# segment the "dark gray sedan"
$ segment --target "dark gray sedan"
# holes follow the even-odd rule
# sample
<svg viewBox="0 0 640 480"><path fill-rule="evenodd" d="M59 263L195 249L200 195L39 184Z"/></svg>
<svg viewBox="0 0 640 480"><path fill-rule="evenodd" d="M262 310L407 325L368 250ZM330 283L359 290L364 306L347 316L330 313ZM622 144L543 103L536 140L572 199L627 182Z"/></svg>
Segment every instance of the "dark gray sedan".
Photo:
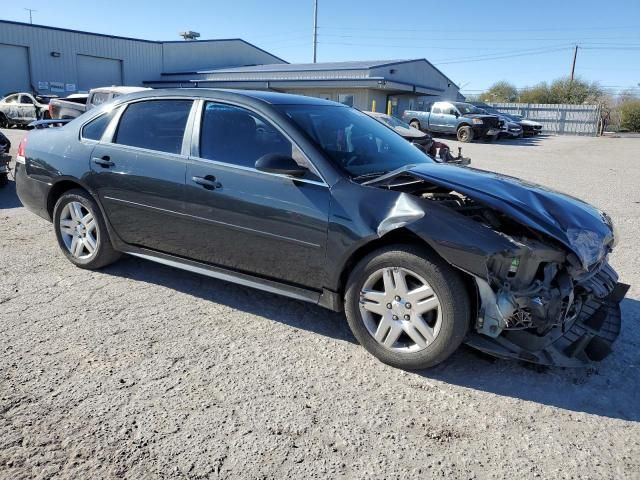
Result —
<svg viewBox="0 0 640 480"><path fill-rule="evenodd" d="M617 239L609 216L580 200L511 177L435 162L390 129L353 108L319 99L263 92L188 89L151 91L125 96L81 116L62 127L32 130L20 145L16 175L18 195L26 207L52 222L60 249L79 268L97 269L111 264L123 253L310 302L344 313L357 340L382 361L401 368L425 368L441 363L464 342L496 356L546 364L571 366L606 357L621 328L620 302L627 290L607 261Z"/></svg>

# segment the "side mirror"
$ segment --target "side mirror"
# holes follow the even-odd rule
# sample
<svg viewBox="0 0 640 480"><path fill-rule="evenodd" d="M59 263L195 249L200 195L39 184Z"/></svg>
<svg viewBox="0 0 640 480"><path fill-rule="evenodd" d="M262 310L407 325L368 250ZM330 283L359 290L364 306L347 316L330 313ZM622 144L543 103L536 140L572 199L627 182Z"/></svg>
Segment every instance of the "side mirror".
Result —
<svg viewBox="0 0 640 480"><path fill-rule="evenodd" d="M255 164L255 168L260 171L271 173L287 175L295 177L303 177L308 170L306 168L301 166L296 163L294 159L289 156L275 153L271 153L263 156L258 159Z"/></svg>
<svg viewBox="0 0 640 480"><path fill-rule="evenodd" d="M456 118L459 118L460 114L456 111L453 112L453 113Z"/></svg>

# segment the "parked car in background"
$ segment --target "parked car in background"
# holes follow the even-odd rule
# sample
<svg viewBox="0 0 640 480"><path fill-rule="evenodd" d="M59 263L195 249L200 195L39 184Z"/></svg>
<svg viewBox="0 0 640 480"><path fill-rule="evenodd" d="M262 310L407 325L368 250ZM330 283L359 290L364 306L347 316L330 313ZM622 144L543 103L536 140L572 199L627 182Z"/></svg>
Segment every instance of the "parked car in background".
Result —
<svg viewBox="0 0 640 480"><path fill-rule="evenodd" d="M41 95L36 95L24 92L10 94L0 101L0 128L8 128L14 126L25 126L34 121L45 118L48 114L48 105L55 96Z"/></svg>
<svg viewBox="0 0 640 480"><path fill-rule="evenodd" d="M500 114L497 114L501 122L501 129L499 137L514 138L519 138L523 136L523 129L518 123L514 121L508 116ZM492 114L492 112L488 112L485 108L481 108L481 110L488 114Z"/></svg>
<svg viewBox="0 0 640 480"><path fill-rule="evenodd" d="M403 112L402 119L413 127L418 129L435 133L455 134L460 142L471 142L475 137L491 141L497 137L501 130L500 120L497 116L484 113L476 107L468 103L458 102L435 102L428 111L407 110Z"/></svg>
<svg viewBox="0 0 640 480"><path fill-rule="evenodd" d="M76 118L90 109L107 102L119 96L145 90L149 88L135 87L111 86L113 87L103 87L90 90L88 94L77 94L64 98L52 100L49 104L49 117L52 119L67 119Z"/></svg>
<svg viewBox="0 0 640 480"><path fill-rule="evenodd" d="M433 161L389 128L351 107L315 98L267 92L231 91L198 88L147 91L117 99L62 127L31 130L18 147L16 174L17 194L25 207L52 222L61 252L79 268L98 269L116 261L122 253L344 311L356 339L383 362L405 369L427 368L443 361L463 342L495 356L549 365L578 366L607 357L621 329L620 303L628 290L607 262L617 238L611 219L598 209L572 197L512 177Z"/></svg>
<svg viewBox="0 0 640 480"><path fill-rule="evenodd" d="M470 164L470 158L462 157L461 148L458 149L458 157L454 156L448 146L440 142L434 141L431 135L415 128L404 122L390 115L378 112L365 111L366 114L386 125L432 158L436 161L466 165Z"/></svg>
<svg viewBox="0 0 640 480"><path fill-rule="evenodd" d="M472 102L472 104L484 110L488 113L503 116L511 122L521 126L523 135L538 135L542 130L543 126L541 123L525 119L521 116L499 111L494 107L483 102Z"/></svg>

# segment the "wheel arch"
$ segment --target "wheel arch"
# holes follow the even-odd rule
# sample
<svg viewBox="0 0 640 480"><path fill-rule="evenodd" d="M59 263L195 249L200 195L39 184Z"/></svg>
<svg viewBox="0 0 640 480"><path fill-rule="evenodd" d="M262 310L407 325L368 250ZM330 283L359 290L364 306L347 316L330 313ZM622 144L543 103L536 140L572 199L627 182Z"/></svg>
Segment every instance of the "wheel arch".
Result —
<svg viewBox="0 0 640 480"><path fill-rule="evenodd" d="M82 181L72 177L62 177L53 184L48 193L46 206L47 212L50 218L53 218L53 212L55 205L60 197L66 192L75 189L80 189L85 191L90 195L91 195L101 209L102 207L96 196Z"/></svg>
<svg viewBox="0 0 640 480"><path fill-rule="evenodd" d="M418 235L406 228L398 228L381 237L373 239L365 243L354 250L343 264L338 280L337 289L340 298L344 297L345 289L349 276L354 268L361 260L374 251L390 245L405 245L418 246L433 255L436 256L449 264L458 272L466 288L469 297L470 307L472 314L472 321L477 317L477 313L479 306L479 299L476 282L471 274L450 263L427 242Z"/></svg>
<svg viewBox="0 0 640 480"><path fill-rule="evenodd" d="M374 238L357 247L348 257L343 263L337 284L337 289L340 294L343 294L349 276L354 267L365 257L372 252L381 248L391 245L406 245L419 246L442 258L430 245L413 232L406 228L398 228L380 237Z"/></svg>

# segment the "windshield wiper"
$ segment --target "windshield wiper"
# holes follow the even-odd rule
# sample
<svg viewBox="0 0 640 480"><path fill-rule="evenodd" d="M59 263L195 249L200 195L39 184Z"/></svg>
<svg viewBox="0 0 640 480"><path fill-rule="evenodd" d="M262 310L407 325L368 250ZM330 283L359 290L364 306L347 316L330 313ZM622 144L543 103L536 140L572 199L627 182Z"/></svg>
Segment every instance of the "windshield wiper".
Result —
<svg viewBox="0 0 640 480"><path fill-rule="evenodd" d="M384 175L390 171L379 171L377 172L371 172L353 177L351 178L355 181L363 180L369 178L374 177L378 177L382 175Z"/></svg>
<svg viewBox="0 0 640 480"><path fill-rule="evenodd" d="M369 174L361 175L360 177L370 176L374 176L374 178L362 183L362 185L368 185L376 183L387 179L397 175L403 172L411 169L417 166L415 164L409 164L394 170L385 172L377 172ZM358 178L359 177L355 177L354 180Z"/></svg>

